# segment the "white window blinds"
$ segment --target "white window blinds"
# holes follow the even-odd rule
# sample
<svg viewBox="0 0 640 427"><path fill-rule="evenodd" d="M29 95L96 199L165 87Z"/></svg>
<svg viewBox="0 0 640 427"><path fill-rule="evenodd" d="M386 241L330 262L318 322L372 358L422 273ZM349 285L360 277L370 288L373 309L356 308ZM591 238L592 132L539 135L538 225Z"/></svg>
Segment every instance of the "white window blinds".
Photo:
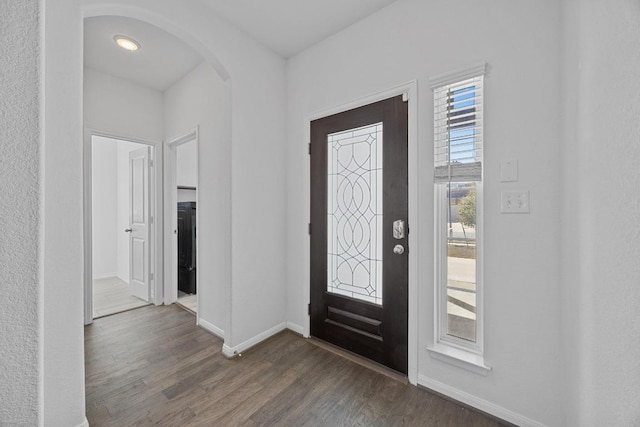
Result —
<svg viewBox="0 0 640 427"><path fill-rule="evenodd" d="M475 181L481 181L482 177L483 115L483 88L484 76L482 75L453 83L434 87L434 134L435 140L434 149L435 183Z"/></svg>

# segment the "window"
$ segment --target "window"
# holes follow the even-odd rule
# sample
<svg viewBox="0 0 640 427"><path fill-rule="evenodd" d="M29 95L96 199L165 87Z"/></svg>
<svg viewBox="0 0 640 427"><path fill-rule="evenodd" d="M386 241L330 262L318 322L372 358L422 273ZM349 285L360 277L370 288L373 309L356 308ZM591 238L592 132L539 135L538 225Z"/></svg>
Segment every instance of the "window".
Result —
<svg viewBox="0 0 640 427"><path fill-rule="evenodd" d="M436 344L449 346L482 355L482 316L481 295L482 193L483 132L483 93L484 65L477 69L440 80L434 84L434 165L436 251L435 249L436 285Z"/></svg>

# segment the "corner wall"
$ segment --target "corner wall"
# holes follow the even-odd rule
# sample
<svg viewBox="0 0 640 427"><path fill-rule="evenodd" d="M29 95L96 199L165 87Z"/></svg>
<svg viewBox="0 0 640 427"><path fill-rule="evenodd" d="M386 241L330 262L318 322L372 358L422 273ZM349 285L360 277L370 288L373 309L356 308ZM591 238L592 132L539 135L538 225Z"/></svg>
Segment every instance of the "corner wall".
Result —
<svg viewBox="0 0 640 427"><path fill-rule="evenodd" d="M40 424L48 426L78 426L85 423L84 380L83 299L83 240L82 167L83 163L82 128L82 24L78 0L66 0L61 2L39 1L43 8L41 35L44 45L41 68L42 97L40 106L41 140L44 152L41 160L43 168L39 177L42 188L39 213L41 226L40 284L42 291L41 344L43 373L39 385L42 394Z"/></svg>
<svg viewBox="0 0 640 427"><path fill-rule="evenodd" d="M640 251L638 225L640 218L640 175L638 165L640 157L640 82L637 71L640 67L640 53L637 42L640 38L640 5L634 0L615 1L615 7L607 0L594 0L587 2L569 2L565 19L572 17L573 27L578 29L579 38L571 40L572 55L564 72L572 73L576 82L570 93L576 101L571 138L565 156L568 162L577 157L578 166L573 176L567 177L578 192L575 206L570 207L579 253L572 270L578 278L571 288L576 296L565 295L564 305L577 313L577 318L567 322L566 334L577 334L577 346L565 348L565 362L571 371L569 397L570 416L567 425L595 426L609 425L637 426L640 421L640 362L640 311L637 306L640 299Z"/></svg>
<svg viewBox="0 0 640 427"><path fill-rule="evenodd" d="M193 173L197 172L198 216L198 277L200 281L197 286L199 312L197 317L221 331L226 329L229 312L227 292L230 286L230 273L231 260L229 252L231 245L231 230L223 225L231 223L230 210L230 150L230 136L228 132L229 113L228 84L217 73L211 65L203 63L185 76L164 93L164 132L168 141L187 134L198 125L198 142L196 164ZM170 251L165 252L166 263L171 261ZM176 178L188 179L189 173ZM181 166L188 166L188 159ZM165 213L167 220L172 217Z"/></svg>
<svg viewBox="0 0 640 427"><path fill-rule="evenodd" d="M418 224L409 225L418 235L419 277L419 312L411 314L418 324L419 382L521 425L559 425L562 419L560 301L560 223L561 207L560 168L561 126L560 89L560 10L557 1L519 2L501 0L492 2L400 0L288 60L288 101L287 200L288 320L302 327L306 318L305 275L307 246L308 172L305 168L308 136L303 133L305 119L312 114L381 92L414 79L418 82L417 116L419 178ZM494 369L484 377L431 358L425 348L434 341L433 286L434 269L433 226L433 98L428 79L482 62L487 61L489 68L485 83L485 255L485 361ZM500 192L511 190L530 190L532 212L527 215L500 215ZM519 182L500 183L500 161L519 159Z"/></svg>

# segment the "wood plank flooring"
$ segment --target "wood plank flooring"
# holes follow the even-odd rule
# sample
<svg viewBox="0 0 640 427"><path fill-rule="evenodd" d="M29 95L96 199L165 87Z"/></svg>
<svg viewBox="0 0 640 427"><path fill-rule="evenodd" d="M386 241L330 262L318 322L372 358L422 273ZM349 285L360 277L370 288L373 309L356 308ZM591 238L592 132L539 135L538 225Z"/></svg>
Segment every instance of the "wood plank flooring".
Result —
<svg viewBox="0 0 640 427"><path fill-rule="evenodd" d="M188 294L179 290L178 293L178 298L177 303L193 313L197 313L197 294Z"/></svg>
<svg viewBox="0 0 640 427"><path fill-rule="evenodd" d="M110 278L96 279L93 282L93 317L97 318L117 313L147 305L150 303L131 295L129 288L127 283L117 277L108 277Z"/></svg>
<svg viewBox="0 0 640 427"><path fill-rule="evenodd" d="M497 421L425 391L378 373L316 345L288 331L282 332L248 351L241 357L229 360L220 354L221 340L196 326L194 315L175 306L149 306L99 319L85 328L86 388L87 418L92 426L306 426L502 426Z"/></svg>

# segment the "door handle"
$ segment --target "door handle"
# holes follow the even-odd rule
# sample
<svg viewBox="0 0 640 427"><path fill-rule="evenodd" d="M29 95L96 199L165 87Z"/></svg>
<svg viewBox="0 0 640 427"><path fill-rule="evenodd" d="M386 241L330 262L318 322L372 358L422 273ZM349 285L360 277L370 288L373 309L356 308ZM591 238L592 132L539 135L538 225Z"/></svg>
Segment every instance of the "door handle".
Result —
<svg viewBox="0 0 640 427"><path fill-rule="evenodd" d="M403 245L398 244L394 246L393 250L394 254L400 255L404 253L405 251Z"/></svg>
<svg viewBox="0 0 640 427"><path fill-rule="evenodd" d="M123 231L130 233L132 232L132 228L128 228Z"/></svg>
<svg viewBox="0 0 640 427"><path fill-rule="evenodd" d="M403 239L405 236L406 225L405 221L401 220L397 220L393 222L393 235L394 239Z"/></svg>

